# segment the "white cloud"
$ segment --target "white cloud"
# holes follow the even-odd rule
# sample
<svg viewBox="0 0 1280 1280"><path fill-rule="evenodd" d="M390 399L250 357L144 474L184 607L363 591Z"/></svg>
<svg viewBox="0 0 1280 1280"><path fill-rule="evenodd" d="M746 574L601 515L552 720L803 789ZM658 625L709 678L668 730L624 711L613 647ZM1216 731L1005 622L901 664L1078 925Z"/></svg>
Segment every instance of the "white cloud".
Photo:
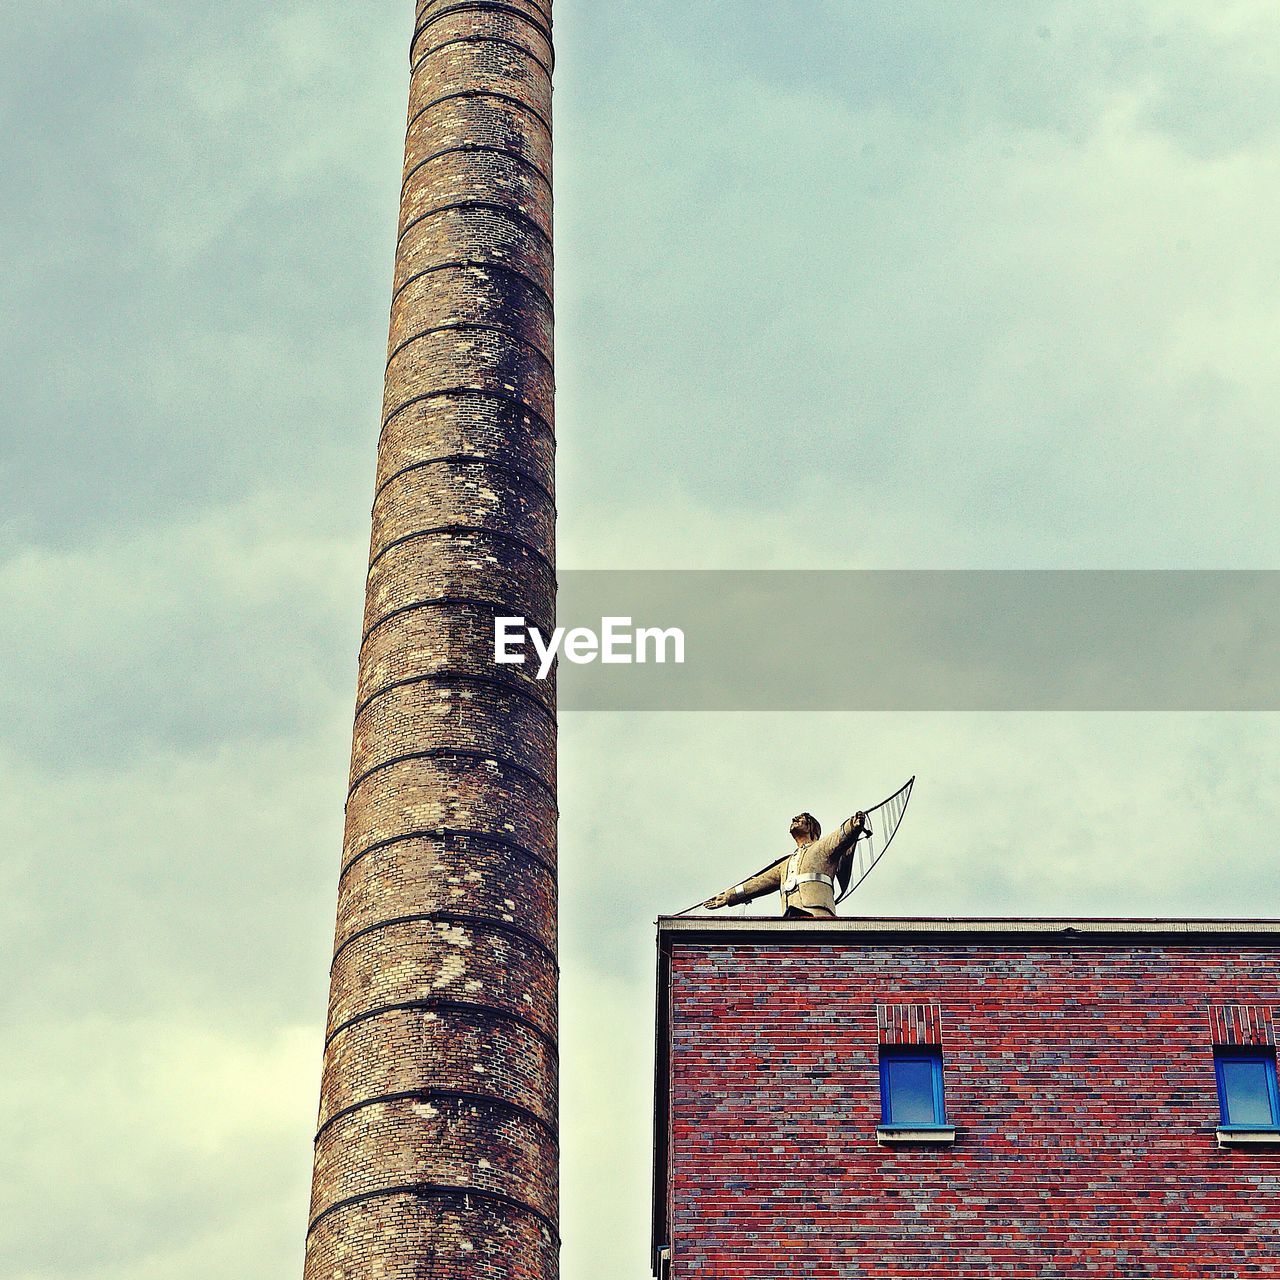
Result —
<svg viewBox="0 0 1280 1280"><path fill-rule="evenodd" d="M199 750L244 734L271 735L293 730L351 697L365 543L326 525L314 494L306 505L276 490L235 507L199 513L186 521L171 521L162 531L146 528L69 550L23 548L0 563L0 590L8 604L0 619L0 644L18 660L0 687L11 742L55 772L83 758L118 761L128 751L193 747Z"/></svg>
<svg viewBox="0 0 1280 1280"><path fill-rule="evenodd" d="M24 1175L13 1188L0 1245L0 1263L6 1275L43 1280L73 1276L96 1280L185 1275L197 1280L221 1280L230 1273L265 1276L300 1269L309 1169L305 1135L314 1116L319 1050L318 1028L238 1029L201 1020L195 1009L174 1018L126 1020L86 1011L26 1032L21 1052L7 1054L0 1070L0 1139Z"/></svg>

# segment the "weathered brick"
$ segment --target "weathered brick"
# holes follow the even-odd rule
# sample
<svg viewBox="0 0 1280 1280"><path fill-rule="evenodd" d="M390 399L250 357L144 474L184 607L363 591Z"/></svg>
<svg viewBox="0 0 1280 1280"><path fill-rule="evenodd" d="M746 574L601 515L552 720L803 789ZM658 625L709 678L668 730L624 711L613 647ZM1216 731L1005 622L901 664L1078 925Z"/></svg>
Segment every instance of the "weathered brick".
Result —
<svg viewBox="0 0 1280 1280"><path fill-rule="evenodd" d="M307 1280L552 1280L557 1271L556 686L523 667L494 666L493 618L517 614L546 629L555 618L550 10L534 0L428 0L417 5L401 206L357 696L306 1264Z"/></svg>
<svg viewBox="0 0 1280 1280"><path fill-rule="evenodd" d="M478 1063L486 1066L484 1088L541 1116L548 1124L555 1124L557 1100L556 1054L550 1033L525 1020L477 1017L472 1009L453 1007L442 1002L437 1007L394 1009L339 1030L329 1041L321 1090L320 1124L325 1124L338 1113L373 1098L418 1091L466 1092L481 1088L475 1068ZM549 1011L540 1009L538 1016L547 1017Z"/></svg>
<svg viewBox="0 0 1280 1280"><path fill-rule="evenodd" d="M512 1213L507 1205L473 1198L456 1206L436 1198L399 1193L341 1208L322 1219L313 1232L307 1257L306 1280L495 1280L542 1280L556 1270L556 1246L553 1234L537 1217Z"/></svg>

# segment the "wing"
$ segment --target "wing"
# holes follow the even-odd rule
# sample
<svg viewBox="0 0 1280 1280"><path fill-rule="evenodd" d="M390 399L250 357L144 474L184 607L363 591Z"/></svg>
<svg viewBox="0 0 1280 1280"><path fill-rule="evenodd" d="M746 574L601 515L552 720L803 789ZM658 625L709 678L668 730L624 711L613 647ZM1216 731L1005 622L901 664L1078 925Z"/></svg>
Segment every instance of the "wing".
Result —
<svg viewBox="0 0 1280 1280"><path fill-rule="evenodd" d="M897 791L873 808L865 811L871 821L872 833L861 837L843 857L837 870L838 894L836 899L837 905L857 888L883 856L897 832L911 795L915 780L914 775Z"/></svg>

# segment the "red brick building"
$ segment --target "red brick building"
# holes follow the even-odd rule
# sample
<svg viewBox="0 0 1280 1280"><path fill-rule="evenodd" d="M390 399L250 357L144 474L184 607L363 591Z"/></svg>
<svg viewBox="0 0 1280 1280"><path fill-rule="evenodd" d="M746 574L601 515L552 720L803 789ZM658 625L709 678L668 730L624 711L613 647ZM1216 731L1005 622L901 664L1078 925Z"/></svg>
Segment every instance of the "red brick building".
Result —
<svg viewBox="0 0 1280 1280"><path fill-rule="evenodd" d="M653 1252L655 1275L743 1280L951 1277L1280 1277L1280 1106L1277 1102L1274 1007L1280 1006L1280 921L849 919L827 922L737 919L667 919L659 922Z"/></svg>

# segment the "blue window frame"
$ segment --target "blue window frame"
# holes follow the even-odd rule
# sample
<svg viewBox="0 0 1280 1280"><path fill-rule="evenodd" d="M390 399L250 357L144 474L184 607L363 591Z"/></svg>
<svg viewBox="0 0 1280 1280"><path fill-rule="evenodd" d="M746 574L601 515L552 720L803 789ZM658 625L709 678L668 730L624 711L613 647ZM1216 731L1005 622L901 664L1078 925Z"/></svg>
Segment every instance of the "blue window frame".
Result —
<svg viewBox="0 0 1280 1280"><path fill-rule="evenodd" d="M1261 1129L1268 1130L1280 1128L1280 1098L1278 1094L1275 1050L1271 1048L1219 1048L1214 1051L1216 1075L1222 1127L1233 1129Z"/></svg>
<svg viewBox="0 0 1280 1280"><path fill-rule="evenodd" d="M941 1048L933 1047L898 1047L882 1046L880 1060L881 1112L883 1126L916 1128L947 1127L944 1103Z"/></svg>

